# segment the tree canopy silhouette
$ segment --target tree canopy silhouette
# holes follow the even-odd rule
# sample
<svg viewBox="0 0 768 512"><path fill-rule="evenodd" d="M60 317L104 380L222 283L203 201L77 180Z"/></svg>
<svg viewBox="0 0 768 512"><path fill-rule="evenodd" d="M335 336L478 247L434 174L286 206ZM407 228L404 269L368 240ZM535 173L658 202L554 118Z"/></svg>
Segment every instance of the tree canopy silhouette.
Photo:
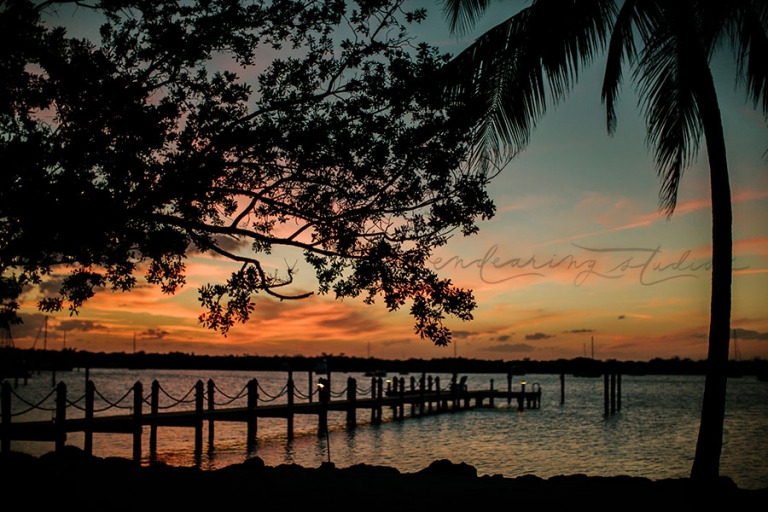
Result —
<svg viewBox="0 0 768 512"><path fill-rule="evenodd" d="M718 475L724 422L731 305L732 258L732 212L725 140L710 61L721 48L732 48L737 66L737 81L746 91L748 99L768 118L768 2L761 0L737 0L718 2L698 0L624 0L536 0L483 34L448 65L447 87L457 98L470 97L479 107L480 116L474 130L474 143L480 161L509 158L525 148L538 120L545 114L548 104L563 100L579 78L579 72L601 52L608 50L602 93L607 112L607 128L612 133L616 128L615 109L625 66L631 68L647 127L647 143L652 147L660 180L660 208L670 217L676 206L678 190L684 170L695 160L702 134L706 143L710 169L712 206L712 278L708 362L700 431L691 476L712 478ZM451 29L463 29L471 26L492 2L488 0L444 0Z"/></svg>
<svg viewBox="0 0 768 512"><path fill-rule="evenodd" d="M277 274L266 271L261 258L280 246L300 249L316 271L320 293L334 293L337 298L363 296L367 304L379 297L390 311L410 303L417 333L441 345L450 342L450 331L442 324L446 314L469 320L475 304L471 292L457 288L425 267L430 252L455 232L472 234L477 220L494 214L486 189L489 177L465 165L469 143L461 105L448 101L433 76L448 58L408 34L407 25L424 20L424 11L403 11L403 0L264 0L260 1L208 0L158 2L151 0L108 0L88 2L1 0L0 6L0 157L4 168L0 181L0 323L17 324L20 295L31 286L46 291L60 278L57 289L38 300L41 311L77 310L100 289L132 290L140 277L172 294L185 284L185 258L195 251L215 253L239 264L228 280L200 287L203 325L224 332L253 314L252 294L265 293L280 299L301 299L312 292L289 293L293 269ZM72 36L57 23L56 12L70 8L65 24L73 26L78 15L101 16L98 38Z"/></svg>

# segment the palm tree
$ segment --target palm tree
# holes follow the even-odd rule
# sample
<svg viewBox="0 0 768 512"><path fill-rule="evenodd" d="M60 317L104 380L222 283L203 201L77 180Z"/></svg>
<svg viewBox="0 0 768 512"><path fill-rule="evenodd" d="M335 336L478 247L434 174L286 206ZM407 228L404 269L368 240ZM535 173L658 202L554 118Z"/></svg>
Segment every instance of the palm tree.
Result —
<svg viewBox="0 0 768 512"><path fill-rule="evenodd" d="M706 378L700 427L691 477L717 477L722 443L731 306L732 244L732 212L725 143L716 90L710 67L712 56L725 46L733 49L737 65L737 78L752 102L768 116L768 3L763 0L734 0L715 2L708 0L626 0L618 6L615 0L533 0L531 4L485 33L451 62L447 81L449 93L476 103L479 108L475 136L479 163L509 158L525 148L538 119L545 113L548 104L564 100L580 73L601 52L608 51L601 98L607 110L607 127L610 134L616 129L615 107L625 66L629 68L641 99L641 106L647 127L647 139L654 150L657 174L660 178L660 208L669 217L674 213L681 176L697 155L700 139L704 135L710 168L712 208L712 278L709 341ZM491 0L443 0L450 25L453 31L469 28L487 10Z"/></svg>

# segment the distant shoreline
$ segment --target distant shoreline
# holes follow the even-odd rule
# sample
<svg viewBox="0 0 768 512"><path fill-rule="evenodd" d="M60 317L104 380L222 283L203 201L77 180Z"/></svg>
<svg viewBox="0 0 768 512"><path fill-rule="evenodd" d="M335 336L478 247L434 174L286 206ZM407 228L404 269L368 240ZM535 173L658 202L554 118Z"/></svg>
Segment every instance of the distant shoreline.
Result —
<svg viewBox="0 0 768 512"><path fill-rule="evenodd" d="M209 471L160 465L140 467L127 459L93 457L72 446L61 453L52 452L38 458L16 452L0 453L0 470L6 495L22 496L35 508L65 504L87 510L103 506L114 507L141 506L143 510L157 510L171 506L196 510L233 505L246 506L265 506L295 510L305 506L328 510L433 510L437 507L476 509L478 505L499 505L515 509L522 507L568 507L578 510L589 507L617 506L622 510L706 510L715 502L740 510L767 501L768 488L753 490L739 489L733 481L725 477L706 482L684 479L653 480L637 477L588 477L584 475L559 476L545 479L530 475L512 478L498 476L478 476L475 467L440 459L417 473L401 473L395 468L362 464L346 468L337 468L325 464L318 468L305 468L296 465L266 466L258 457L222 469Z"/></svg>
<svg viewBox="0 0 768 512"><path fill-rule="evenodd" d="M355 357L343 355L303 356L267 356L245 355L214 356L189 354L178 352L164 353L146 353L142 351L134 353L116 352L112 353L81 351L72 349L58 350L42 350L5 348L0 361L0 377L13 377L9 372L24 369L30 373L40 371L66 371L78 368L105 368L187 370L280 371L307 372L314 371L321 362L332 372L360 372L375 371L393 374L406 373L414 374L429 373L490 373L522 375L527 374L588 374L608 370L626 375L705 375L706 361L676 358L668 359L655 358L648 361L604 361L583 357L546 361L524 360L484 360L461 358L408 359L396 360ZM746 361L729 361L729 370L733 377L768 374L768 360L755 359Z"/></svg>

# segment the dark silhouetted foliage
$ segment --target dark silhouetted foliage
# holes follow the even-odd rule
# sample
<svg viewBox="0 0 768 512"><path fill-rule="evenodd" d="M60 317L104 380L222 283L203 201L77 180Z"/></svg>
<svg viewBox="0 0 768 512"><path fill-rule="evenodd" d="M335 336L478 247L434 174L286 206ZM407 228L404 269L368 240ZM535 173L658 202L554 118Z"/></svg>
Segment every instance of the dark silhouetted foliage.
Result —
<svg viewBox="0 0 768 512"><path fill-rule="evenodd" d="M321 293L334 293L337 298L362 296L369 303L380 297L390 311L410 303L418 334L442 345L450 341L450 331L442 324L445 314L469 320L475 303L470 291L458 289L426 268L427 256L453 233L474 234L476 220L492 216L494 208L486 193L488 177L465 166L468 141L461 104L448 103L433 75L448 59L406 33L406 26L424 19L424 11L403 12L401 0L318 0L196 1L107 0L92 2L0 1L0 157L3 167L0 185L0 324L18 323L20 293L31 286L46 292L39 301L41 311L77 310L100 289L132 290L140 277L172 294L185 284L185 258L195 252L215 253L240 265L227 281L200 287L201 323L224 333L253 314L252 295L261 292L282 299L301 299L313 293L285 291L292 282L292 267L279 274L267 272L261 259L279 246L299 249L315 268ZM83 15L92 29L94 16L100 20L99 36L72 35Z"/></svg>

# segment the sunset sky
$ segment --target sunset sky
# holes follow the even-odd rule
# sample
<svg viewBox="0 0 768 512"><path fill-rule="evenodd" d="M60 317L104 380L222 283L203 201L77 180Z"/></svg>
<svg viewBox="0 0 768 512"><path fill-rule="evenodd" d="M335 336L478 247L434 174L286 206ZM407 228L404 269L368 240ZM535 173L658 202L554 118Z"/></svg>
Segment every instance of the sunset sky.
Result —
<svg viewBox="0 0 768 512"><path fill-rule="evenodd" d="M647 360L656 357L706 358L710 294L711 215L707 158L703 141L698 160L683 176L677 209L669 221L657 210L659 185L632 83L626 81L618 108L618 131L612 138L605 130L605 113L600 101L603 59L598 59L582 77L567 101L550 110L533 134L530 146L504 169L489 189L498 211L494 219L480 224L480 234L467 238L457 237L434 254L433 267L460 287L473 289L478 305L472 322L449 319L459 356L483 359L549 359L578 357L588 350L593 336L596 359ZM424 358L453 356L455 347L439 348L415 335L408 309L389 314L381 302L369 307L358 301L336 301L329 295L291 302L256 296L254 318L248 324L235 326L226 337L199 326L198 286L223 280L236 266L220 258L197 256L188 258L187 286L174 296L163 296L158 287L140 286L129 293L100 292L73 318L65 312L48 317L47 348L71 347L82 350L131 351L135 335L137 350L157 352L178 351L201 354L316 355L323 353L368 356L387 358ZM741 359L768 356L768 142L765 119L735 86L731 53L724 51L713 63L726 135L734 215L734 265L732 327L737 330ZM450 35L438 2L419 0L429 11L429 21L411 32L448 52L456 53L472 40L472 35L460 37ZM39 289L26 294L22 313L25 323L12 330L17 347L43 347L43 315L34 308ZM294 291L299 292L317 288L312 269L297 253L277 251L265 261L281 274L293 263L298 271ZM476 29L475 36L516 9L509 1L494 9Z"/></svg>

